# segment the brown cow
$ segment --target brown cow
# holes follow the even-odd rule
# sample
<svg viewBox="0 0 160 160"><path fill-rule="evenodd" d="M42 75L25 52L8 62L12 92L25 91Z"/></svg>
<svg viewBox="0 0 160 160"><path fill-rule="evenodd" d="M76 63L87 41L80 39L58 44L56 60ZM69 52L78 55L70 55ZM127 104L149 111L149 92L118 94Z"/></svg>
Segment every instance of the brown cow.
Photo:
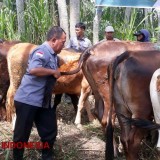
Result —
<svg viewBox="0 0 160 160"><path fill-rule="evenodd" d="M10 120L13 118L11 116L13 112L14 114L14 104L13 100L15 92L19 85L22 77L25 72L27 66L27 62L29 54L35 47L37 46L29 43L20 43L10 48L10 49L7 56L9 75L10 75L10 85L7 94L7 101L6 105L7 115L7 119ZM80 73L79 73L75 75L64 77L63 75L62 77L58 79L58 84L55 89L54 93L58 94L61 93L66 93L79 95L83 96L87 94L88 97L89 93L90 93L90 89L89 85L83 75L81 71ZM70 50L63 50L59 55L60 59L60 63L68 62L69 61L74 61L76 64L75 60L79 58L80 54L74 52ZM83 105L84 101L80 101L78 105L79 109L76 117L76 123L81 123L80 121L81 109L81 105ZM93 117L90 111L87 107L89 107L87 102L86 101L86 106L90 122L92 119L93 121ZM68 64L68 65L70 69L72 68L71 64ZM81 87L85 87L82 90ZM62 70L66 69L66 65L64 69Z"/></svg>
<svg viewBox="0 0 160 160"><path fill-rule="evenodd" d="M94 113L99 120L105 130L107 123L108 115L110 107L109 87L108 82L108 76L107 72L109 64L119 55L123 53L128 50L147 50L151 49L155 50L156 48L155 44L147 42L142 42L144 43L138 42L129 42L123 41L119 42L108 41L104 42L101 42L86 50L81 56L79 62L78 68L70 72L63 73L61 73L65 75L77 73L81 68L86 78L90 85L95 98L95 104ZM116 153L116 151L115 147L114 149Z"/></svg>
<svg viewBox="0 0 160 160"><path fill-rule="evenodd" d="M108 76L107 72L109 64L119 55L123 53L128 50L144 50L155 49L155 44L146 42L140 43L142 42L128 42L124 41L120 42L116 42L106 41L107 42L103 42L99 43L88 49L83 53L82 54L80 58L78 68L70 72L65 72L61 74L65 75L77 73L82 67L82 70L85 76L91 87L95 97L95 114L105 129L107 122L107 116L108 114L110 101L109 100L109 93Z"/></svg>
<svg viewBox="0 0 160 160"><path fill-rule="evenodd" d="M127 123L125 119L129 119L132 118L136 119L153 120L153 112L152 105L149 92L149 87L151 78L155 70L160 67L160 51L153 51L128 51L117 57L113 64L113 67L111 67L110 74L111 83L110 87L111 97L111 102L115 101L114 102L114 106L119 122L121 129L121 140L123 144L127 160L137 160L141 142L148 132L141 128L137 127L133 127L131 124ZM109 143L108 149L108 153L111 155L112 152L109 150L112 148ZM111 123L109 123L107 130L108 134L111 128ZM112 100L112 92L113 94L113 100Z"/></svg>
<svg viewBox="0 0 160 160"><path fill-rule="evenodd" d="M9 85L9 76L7 66L7 62L6 57L5 57L1 55L0 56L0 120L4 120L6 119L5 104L6 96Z"/></svg>
<svg viewBox="0 0 160 160"><path fill-rule="evenodd" d="M82 71L80 71L80 72L74 75L62 76L58 79L54 89L53 91L55 91L52 93L58 94L62 93L63 90L63 93L69 93L69 95L74 94L75 96L75 94L79 96L78 107L77 114L75 120L75 124L79 127L81 127L81 114L82 110L84 107L84 105L86 110L87 110L88 117L91 122L94 118L91 113L90 109L90 105L87 99L91 92L91 89L86 79L83 75ZM60 67L60 71L69 71L73 69L77 66L77 62L79 61L73 61L73 62L65 64ZM62 56L61 58L63 58ZM71 98L72 100L72 97Z"/></svg>
<svg viewBox="0 0 160 160"><path fill-rule="evenodd" d="M6 113L5 106L6 100L6 96L9 85L9 77L7 63L6 56L6 52L8 51L7 49L16 44L20 42L18 41L11 41L1 40L0 38L0 120L5 120L6 118ZM1 46L6 46L2 48Z"/></svg>

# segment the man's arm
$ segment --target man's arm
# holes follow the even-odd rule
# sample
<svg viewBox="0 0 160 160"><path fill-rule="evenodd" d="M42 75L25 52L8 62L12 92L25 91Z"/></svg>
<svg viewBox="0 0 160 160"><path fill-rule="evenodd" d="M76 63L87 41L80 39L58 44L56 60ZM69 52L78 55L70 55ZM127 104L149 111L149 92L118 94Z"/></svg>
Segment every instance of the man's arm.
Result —
<svg viewBox="0 0 160 160"><path fill-rule="evenodd" d="M59 78L60 76L60 72L56 69L46 68L43 66L47 63L49 63L45 61L49 59L48 58L47 59L43 50L38 50L34 53L33 53L32 57L29 59L28 70L29 73L35 76L47 76L51 75L55 77L55 78Z"/></svg>
<svg viewBox="0 0 160 160"><path fill-rule="evenodd" d="M41 67L39 68L34 68L29 71L30 74L37 76L47 76L52 75L56 78L59 78L61 76L59 71L57 70L50 69Z"/></svg>

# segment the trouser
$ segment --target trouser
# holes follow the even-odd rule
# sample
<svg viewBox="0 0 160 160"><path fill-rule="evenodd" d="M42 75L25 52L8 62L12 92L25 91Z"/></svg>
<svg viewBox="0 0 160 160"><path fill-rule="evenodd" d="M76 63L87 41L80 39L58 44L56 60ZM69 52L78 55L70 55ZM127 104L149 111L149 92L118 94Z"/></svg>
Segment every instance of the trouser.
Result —
<svg viewBox="0 0 160 160"><path fill-rule="evenodd" d="M16 117L17 115L15 126L13 138L13 142L19 142L23 143L24 142L28 142L28 141L31 131L33 124L34 121L37 128L38 133L41 138L41 142L44 143L48 143L49 147L50 148L46 148L42 149L42 159L45 160L53 160L52 156L53 156L52 152L53 146L54 143L57 135L57 127L56 110L53 108L41 108L15 101L16 113ZM13 149L13 154L14 160L22 160L23 158L23 156L24 148L20 149L16 148Z"/></svg>

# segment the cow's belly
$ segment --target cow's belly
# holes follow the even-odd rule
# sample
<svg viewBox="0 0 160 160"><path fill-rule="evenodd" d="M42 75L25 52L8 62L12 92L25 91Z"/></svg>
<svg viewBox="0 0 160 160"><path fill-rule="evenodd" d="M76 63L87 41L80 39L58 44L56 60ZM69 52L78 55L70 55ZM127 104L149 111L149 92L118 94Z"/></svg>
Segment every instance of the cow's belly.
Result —
<svg viewBox="0 0 160 160"><path fill-rule="evenodd" d="M53 89L53 93L56 94L68 93L69 94L75 94L80 95L81 89L81 85L74 86L69 84L60 84L56 85L57 86Z"/></svg>
<svg viewBox="0 0 160 160"><path fill-rule="evenodd" d="M80 95L80 89L78 88L74 89L70 89L60 90L54 90L53 93L56 94L60 94L64 93L73 94Z"/></svg>

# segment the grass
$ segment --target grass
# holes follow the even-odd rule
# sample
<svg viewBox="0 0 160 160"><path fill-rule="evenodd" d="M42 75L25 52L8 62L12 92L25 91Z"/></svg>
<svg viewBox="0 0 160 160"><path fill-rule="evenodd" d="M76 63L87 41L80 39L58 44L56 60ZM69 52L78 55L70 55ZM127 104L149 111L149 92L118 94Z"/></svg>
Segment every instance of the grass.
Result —
<svg viewBox="0 0 160 160"><path fill-rule="evenodd" d="M23 35L19 35L17 30L18 30L17 24L16 5L10 0L5 0L5 4L1 10L0 8L0 38L12 40L20 40L37 44L41 43L45 40L45 36L48 29L53 25L59 24L57 7L55 1L45 0L32 0L26 1L25 6L24 16L25 28L25 32ZM159 40L159 36L160 30L158 26L158 11L154 10L149 11L147 15L144 15L147 9L137 8L139 9L132 8L130 11L130 15L129 20L126 20L125 13L126 8L104 7L100 23L99 37L101 41L104 36L104 30L107 25L113 25L115 29L116 37L122 40L135 40L133 34L134 32L143 28L148 29L151 33L151 38L152 42L156 42ZM84 22L87 26L86 35L92 42L93 36L93 19L95 15L95 7L93 2L82 0L80 3L80 21Z"/></svg>

